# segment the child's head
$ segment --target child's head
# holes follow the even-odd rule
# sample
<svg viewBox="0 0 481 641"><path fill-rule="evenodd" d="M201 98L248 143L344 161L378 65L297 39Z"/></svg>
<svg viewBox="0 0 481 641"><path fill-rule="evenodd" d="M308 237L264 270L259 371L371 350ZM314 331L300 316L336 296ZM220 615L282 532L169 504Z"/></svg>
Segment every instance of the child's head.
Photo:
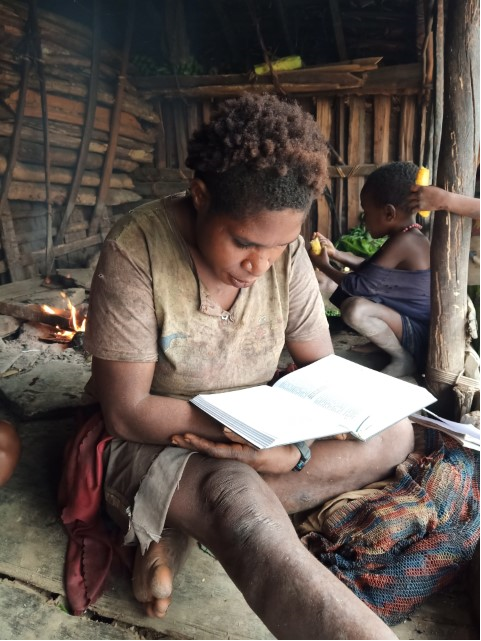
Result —
<svg viewBox="0 0 481 641"><path fill-rule="evenodd" d="M368 176L361 192L361 204L364 210L366 226L374 237L382 236L396 230L396 226L403 225L413 217L408 201L412 186L415 182L418 168L414 163L398 161L389 163L380 167Z"/></svg>
<svg viewBox="0 0 481 641"><path fill-rule="evenodd" d="M389 163L382 166L377 169L368 176L362 190L361 195L369 194L372 200L376 205L381 206L390 203L398 209L409 211L409 207L407 202L419 168L414 163L398 161Z"/></svg>
<svg viewBox="0 0 481 641"><path fill-rule="evenodd" d="M292 209L307 212L314 198L322 192L327 174L327 147L313 118L296 103L288 102L271 95L246 94L240 97L225 101L208 124L203 125L192 137L189 143L186 165L195 171L195 176L206 185L210 198L210 209L212 213L241 217L264 210L273 211Z"/></svg>

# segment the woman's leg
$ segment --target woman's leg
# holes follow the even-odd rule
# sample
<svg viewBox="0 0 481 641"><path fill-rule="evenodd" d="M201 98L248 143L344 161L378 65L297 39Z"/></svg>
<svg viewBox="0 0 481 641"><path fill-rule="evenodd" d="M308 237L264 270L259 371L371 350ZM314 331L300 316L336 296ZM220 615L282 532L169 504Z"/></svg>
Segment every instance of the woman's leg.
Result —
<svg viewBox="0 0 481 641"><path fill-rule="evenodd" d="M169 525L182 530L199 540L211 550L242 593L250 606L274 635L280 639L387 639L396 638L388 627L301 544L281 502L257 473L245 465L232 461L218 461L197 456L190 458L178 489L174 495L168 515Z"/></svg>
<svg viewBox="0 0 481 641"><path fill-rule="evenodd" d="M313 457L303 471L280 475L264 476L267 486L257 474L242 464L221 462L195 456L189 462L169 512L169 524L192 535L211 549L244 595L249 604L274 634L282 638L393 638L387 628L344 586L309 553L302 547L285 511L293 513L312 508L345 491L355 489L389 475L397 464L404 460L413 447L412 427L409 421L405 420L364 443L357 441L317 441L312 448ZM171 590L173 570L172 555L167 540L167 548L160 543L151 545L145 557L140 557L137 569L137 584L142 587L142 601L147 602L147 612L155 616L163 616L170 601L170 591L157 589L162 582ZM193 473L190 463L194 461L198 462ZM279 599L279 585L285 586ZM344 608L349 614L349 621L345 620ZM250 585L251 576L257 577L255 583ZM273 489L280 501L271 493Z"/></svg>
<svg viewBox="0 0 481 641"><path fill-rule="evenodd" d="M354 439L341 441L334 439L316 441L311 447L312 458L302 471L294 471L280 475L263 475L265 480L276 494L287 512L291 514L313 509L330 499L348 491L359 489L369 484L390 477L397 465L404 461L414 448L414 438L412 424L407 418L364 442Z"/></svg>
<svg viewBox="0 0 481 641"><path fill-rule="evenodd" d="M341 306L341 316L344 322L390 355L392 361L382 372L396 377L412 375L416 372L416 365L413 356L401 346L402 332L402 319L399 313L388 307L361 297L351 297L343 302Z"/></svg>

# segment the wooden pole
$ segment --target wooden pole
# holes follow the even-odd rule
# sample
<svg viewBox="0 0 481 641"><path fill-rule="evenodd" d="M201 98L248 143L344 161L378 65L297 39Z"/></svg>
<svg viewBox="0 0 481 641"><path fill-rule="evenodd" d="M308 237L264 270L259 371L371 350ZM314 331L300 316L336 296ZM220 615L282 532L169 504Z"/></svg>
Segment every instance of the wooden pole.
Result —
<svg viewBox="0 0 481 641"><path fill-rule="evenodd" d="M78 192L80 188L83 171L84 171L94 124L97 101L98 74L100 57L100 33L101 29L100 6L99 2L93 2L94 12L92 42L92 53L88 103L85 118L83 135L74 179L70 191L69 197L54 243L56 245L63 243L68 223L76 203ZM49 267L49 271L53 268L53 263Z"/></svg>
<svg viewBox="0 0 481 641"><path fill-rule="evenodd" d="M53 246L53 238L52 234L53 224L53 218L51 198L50 149L48 115L47 92L45 79L44 66L42 55L38 13L37 4L37 0L29 0L29 4L32 24L32 30L34 47L35 65L38 77L41 99L41 106L44 141L44 162L45 182L46 204L47 209L46 232L45 262L44 269L45 275L48 275L50 266L54 260L52 252Z"/></svg>
<svg viewBox="0 0 481 641"><path fill-rule="evenodd" d="M435 35L435 70L434 81L435 85L434 92L433 109L434 113L433 122L433 156L432 175L437 176L443 121L444 72L444 34L445 30L444 17L444 0L437 0L436 28Z"/></svg>
<svg viewBox="0 0 481 641"><path fill-rule="evenodd" d="M437 212L434 218L431 255L432 285L432 316L426 381L429 388L439 400L437 410L442 416L459 420L460 414L466 410L466 396L472 396L475 388L455 383L464 370L466 337L467 279L471 228L472 220L445 212ZM479 4L470 0L450 0L447 14L445 40L445 81L444 115L437 179L437 186L459 193L473 196L474 192L479 146L479 117L480 113L479 80Z"/></svg>
<svg viewBox="0 0 481 641"><path fill-rule="evenodd" d="M20 138L24 114L31 64L29 52L25 51L22 69L22 75L18 101L15 113L15 121L14 125L7 170L1 182L0 189L0 232L2 244L10 276L12 281L22 280L25 276L17 241L12 217L8 201L9 190L13 179L13 172L17 159L20 142ZM31 40L27 40L27 47L31 44Z"/></svg>
<svg viewBox="0 0 481 641"><path fill-rule="evenodd" d="M110 138L107 152L104 161L103 170L96 204L89 228L89 235L97 233L99 226L107 231L109 224L107 213L107 208L105 202L107 194L109 190L115 156L116 154L120 125L120 119L124 94L124 90L133 33L135 5L133 0L130 0L128 11L126 18L127 22L123 48L122 58L120 72L118 80L117 91L111 118Z"/></svg>

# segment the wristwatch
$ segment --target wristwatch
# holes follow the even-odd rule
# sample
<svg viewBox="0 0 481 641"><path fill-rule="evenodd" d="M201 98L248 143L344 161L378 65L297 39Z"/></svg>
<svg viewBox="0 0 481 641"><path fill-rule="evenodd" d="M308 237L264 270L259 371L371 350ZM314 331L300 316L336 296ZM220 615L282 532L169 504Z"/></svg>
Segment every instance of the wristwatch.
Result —
<svg viewBox="0 0 481 641"><path fill-rule="evenodd" d="M298 462L291 471L298 471L302 470L311 458L311 452L309 447L304 440L300 442L294 443L292 444L298 449L300 454L300 458Z"/></svg>

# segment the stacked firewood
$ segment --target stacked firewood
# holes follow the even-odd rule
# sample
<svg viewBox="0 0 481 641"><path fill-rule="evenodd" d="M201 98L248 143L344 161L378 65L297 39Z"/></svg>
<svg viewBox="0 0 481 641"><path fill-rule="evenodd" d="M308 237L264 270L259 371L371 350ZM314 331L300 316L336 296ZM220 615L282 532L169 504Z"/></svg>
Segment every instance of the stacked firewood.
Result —
<svg viewBox="0 0 481 641"><path fill-rule="evenodd" d="M46 203L53 208L53 238L60 228L62 237L56 239L56 244L79 239L96 233L96 228L89 225L103 180L106 184L101 205L108 207L141 200L130 174L141 165L153 163L156 129L159 119L151 104L139 96L136 89L128 79L129 69L122 75L122 53L111 48L97 34L98 62L90 132L86 124L92 82L95 33L93 29L56 14L38 10L36 25L37 38L31 34L31 11L27 4L14 0L0 0L0 196L7 186L7 207L15 228L19 227L16 219L25 217L25 203ZM83 141L87 136L89 140L72 205L76 205L76 214L62 221L62 208L68 204L79 163ZM105 179L105 166L109 153L109 146L116 149ZM115 124L115 107L121 75L122 93ZM19 110L22 115L18 141L14 144ZM48 153L49 177L46 181L45 160ZM112 144L112 129L117 126L116 141ZM83 230L79 230L80 219L85 219ZM48 147L45 138L46 125L48 129ZM20 217L16 212L22 202ZM34 251L39 247L25 247ZM0 273L4 270L0 259ZM45 229L42 242L45 247ZM46 111L42 107L42 95ZM88 211L79 212L82 207Z"/></svg>
<svg viewBox="0 0 481 641"><path fill-rule="evenodd" d="M193 177L193 172L188 169L160 168L150 167L144 165L133 172L132 176L134 181L136 191L145 199L151 200L171 195L176 193L185 191L188 187L190 179Z"/></svg>

